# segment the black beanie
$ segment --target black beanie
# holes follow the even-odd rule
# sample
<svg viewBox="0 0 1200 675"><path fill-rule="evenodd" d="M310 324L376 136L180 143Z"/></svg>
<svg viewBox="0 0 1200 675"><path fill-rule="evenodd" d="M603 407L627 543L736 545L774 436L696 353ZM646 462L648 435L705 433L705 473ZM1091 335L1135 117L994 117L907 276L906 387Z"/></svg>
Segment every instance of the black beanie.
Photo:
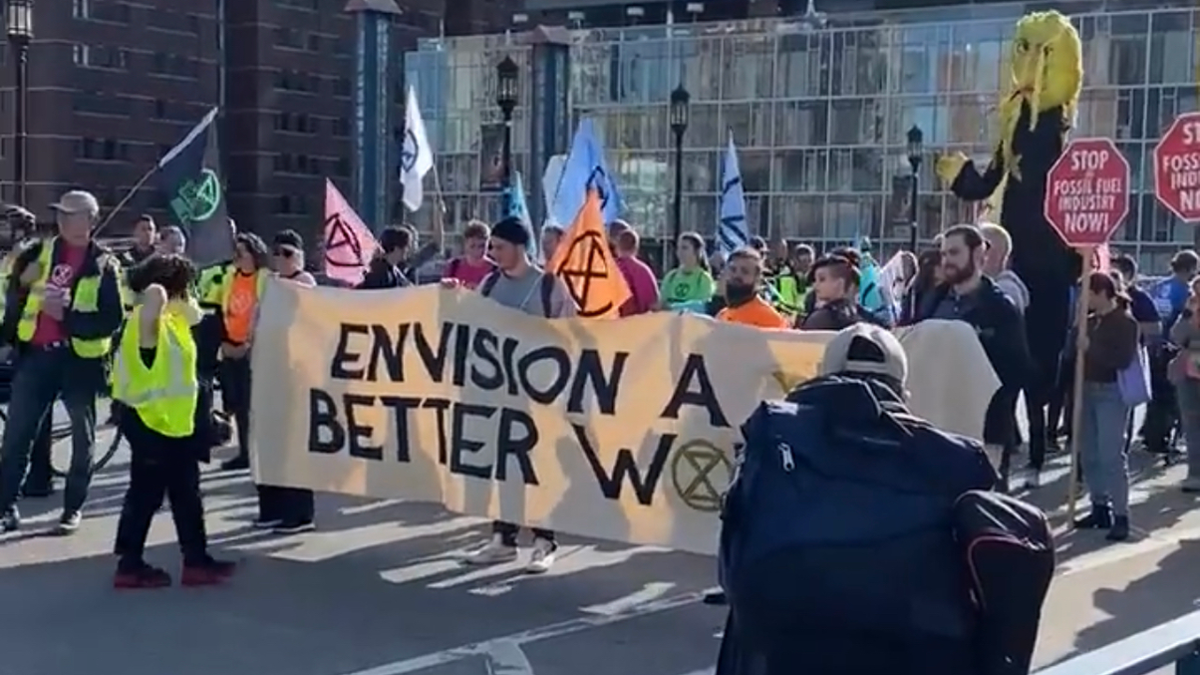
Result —
<svg viewBox="0 0 1200 675"><path fill-rule="evenodd" d="M507 217L494 224L491 229L491 235L513 244L527 247L531 240L531 234L529 229L520 219L513 217Z"/></svg>

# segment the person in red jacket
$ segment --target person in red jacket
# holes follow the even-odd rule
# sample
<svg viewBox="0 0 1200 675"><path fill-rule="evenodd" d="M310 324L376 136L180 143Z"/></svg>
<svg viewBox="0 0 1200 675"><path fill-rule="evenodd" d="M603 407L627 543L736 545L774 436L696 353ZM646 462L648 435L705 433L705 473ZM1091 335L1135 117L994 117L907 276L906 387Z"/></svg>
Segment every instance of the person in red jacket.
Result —
<svg viewBox="0 0 1200 675"><path fill-rule="evenodd" d="M652 312L659 302L658 283L651 268L639 258L640 236L626 224L624 229L617 231L615 237L616 264L623 274L631 293L630 297L619 309L619 315L623 317Z"/></svg>

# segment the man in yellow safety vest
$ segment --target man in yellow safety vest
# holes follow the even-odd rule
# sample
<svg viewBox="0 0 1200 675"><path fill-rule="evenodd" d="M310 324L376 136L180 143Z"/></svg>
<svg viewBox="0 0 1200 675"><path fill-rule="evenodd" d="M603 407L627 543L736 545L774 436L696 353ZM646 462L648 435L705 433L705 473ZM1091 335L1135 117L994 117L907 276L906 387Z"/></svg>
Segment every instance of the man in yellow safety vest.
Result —
<svg viewBox="0 0 1200 675"><path fill-rule="evenodd" d="M105 361L124 316L119 266L114 256L91 239L99 217L99 203L91 193L71 190L52 206L57 215L58 235L20 253L13 268L24 270L18 277L10 276L6 291L6 326L16 317L15 346L19 356L11 387L12 395L0 450L0 531L13 531L21 525L15 503L28 467L32 445L40 426L57 398L61 397L71 421L72 451L59 526L61 533L72 533L78 528L90 481L95 432L96 396L105 388Z"/></svg>

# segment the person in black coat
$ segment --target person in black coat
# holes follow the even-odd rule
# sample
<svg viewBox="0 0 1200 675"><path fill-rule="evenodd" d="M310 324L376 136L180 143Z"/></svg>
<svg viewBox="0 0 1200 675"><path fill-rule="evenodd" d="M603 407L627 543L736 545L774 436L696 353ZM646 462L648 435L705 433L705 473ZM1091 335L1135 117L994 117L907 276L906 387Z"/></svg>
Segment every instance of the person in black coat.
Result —
<svg viewBox="0 0 1200 675"><path fill-rule="evenodd" d="M987 277L982 274L983 257L985 252L983 234L974 225L960 225L946 231L941 245L943 282L922 297L916 320L935 319L964 321L974 328L992 367L1001 383L987 411L982 439L998 457L1001 478L1006 480L1010 456L1015 449L1017 437L1015 407L1019 393L1028 383L1034 367L1026 337L1024 317L1009 298Z"/></svg>
<svg viewBox="0 0 1200 675"><path fill-rule="evenodd" d="M403 227L389 226L382 231L379 239L380 251L371 262L369 269L357 288L365 290L395 288L410 286L411 282L401 269L413 244L411 231Z"/></svg>

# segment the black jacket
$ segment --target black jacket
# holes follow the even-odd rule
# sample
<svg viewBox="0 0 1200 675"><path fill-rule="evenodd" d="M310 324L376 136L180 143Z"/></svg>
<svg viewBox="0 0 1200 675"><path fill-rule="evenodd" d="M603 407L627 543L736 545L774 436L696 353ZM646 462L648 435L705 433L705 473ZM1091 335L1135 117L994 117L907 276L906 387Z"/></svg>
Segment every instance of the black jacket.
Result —
<svg viewBox="0 0 1200 675"><path fill-rule="evenodd" d="M1024 318L1011 301L989 278L984 276L974 303L961 318L973 326L996 374L1004 387L1018 390L1027 384L1033 367L1025 332ZM938 306L951 290L949 286L941 285L921 298L916 318L918 322L933 317Z"/></svg>
<svg viewBox="0 0 1200 675"><path fill-rule="evenodd" d="M83 312L68 308L64 316L63 329L69 337L86 340L92 340L112 337L119 329L124 318L123 305L118 277L120 270L115 257L99 244L92 242L82 268L73 280L71 292L74 298L79 279L89 276L100 276L100 287L96 311ZM16 330L28 295L27 289L22 288L18 280L22 272L31 264L36 262L46 241L33 245L19 255L13 265L6 289L6 302L4 316L0 324L0 341L10 344L17 344ZM58 259L61 240L56 238L52 240L55 250L52 255L52 261Z"/></svg>
<svg viewBox="0 0 1200 675"><path fill-rule="evenodd" d="M398 288L412 285L407 277L395 266L382 257L377 257L371 261L369 270L357 288L366 290Z"/></svg>

